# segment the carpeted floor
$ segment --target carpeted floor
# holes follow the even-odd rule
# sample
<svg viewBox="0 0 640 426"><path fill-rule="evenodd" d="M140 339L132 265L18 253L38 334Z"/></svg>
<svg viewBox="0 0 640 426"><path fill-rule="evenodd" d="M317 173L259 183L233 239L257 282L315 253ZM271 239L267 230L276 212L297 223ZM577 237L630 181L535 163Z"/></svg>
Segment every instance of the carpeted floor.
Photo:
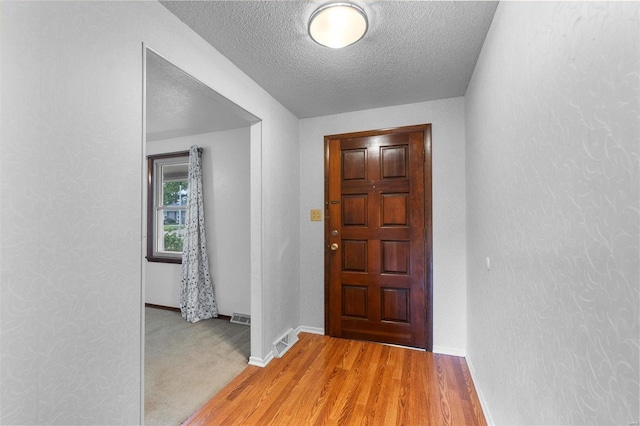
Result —
<svg viewBox="0 0 640 426"><path fill-rule="evenodd" d="M205 320L192 324L182 319L180 313L171 311L146 307L145 315L145 425L178 425L183 422L244 369L246 368L250 353L250 329L247 325L234 324L222 319Z"/></svg>

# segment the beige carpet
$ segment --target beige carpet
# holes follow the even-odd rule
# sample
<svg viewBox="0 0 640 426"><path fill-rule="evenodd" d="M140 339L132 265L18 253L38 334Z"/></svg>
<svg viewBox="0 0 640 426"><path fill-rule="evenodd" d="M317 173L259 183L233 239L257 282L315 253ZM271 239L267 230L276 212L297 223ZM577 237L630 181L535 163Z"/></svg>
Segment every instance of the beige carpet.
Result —
<svg viewBox="0 0 640 426"><path fill-rule="evenodd" d="M146 307L145 315L145 425L178 425L183 422L244 369L247 365L250 354L250 329L247 325L233 324L227 320L217 319L205 320L192 324L182 319L179 313L165 310Z"/></svg>

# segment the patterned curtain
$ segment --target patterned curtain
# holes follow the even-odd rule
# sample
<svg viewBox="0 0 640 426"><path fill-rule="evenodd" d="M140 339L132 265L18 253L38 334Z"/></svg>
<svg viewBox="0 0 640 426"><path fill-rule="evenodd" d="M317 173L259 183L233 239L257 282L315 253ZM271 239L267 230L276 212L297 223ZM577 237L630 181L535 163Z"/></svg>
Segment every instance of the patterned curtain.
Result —
<svg viewBox="0 0 640 426"><path fill-rule="evenodd" d="M214 299L213 286L209 269L209 263L206 245L203 196L202 188L201 149L194 145L190 149L188 177L188 190L182 260L182 281L180 303L181 314L184 319L193 323L203 319L218 317L217 307Z"/></svg>

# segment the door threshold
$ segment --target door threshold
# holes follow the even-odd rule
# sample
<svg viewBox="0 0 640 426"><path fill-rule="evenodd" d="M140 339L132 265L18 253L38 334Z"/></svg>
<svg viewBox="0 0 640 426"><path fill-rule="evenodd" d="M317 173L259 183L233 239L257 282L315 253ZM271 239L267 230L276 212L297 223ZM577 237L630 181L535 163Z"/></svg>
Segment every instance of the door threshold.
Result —
<svg viewBox="0 0 640 426"><path fill-rule="evenodd" d="M408 349L417 351L426 352L426 349L422 348L413 347L409 346L405 346L396 344L386 343L380 342L376 342L374 343L379 343L388 346L395 347L404 349Z"/></svg>
<svg viewBox="0 0 640 426"><path fill-rule="evenodd" d="M413 350L423 352L427 352L427 350L423 348L414 347L395 344L383 342L374 341L357 339L342 338L344 339L356 341L378 344L405 349Z"/></svg>

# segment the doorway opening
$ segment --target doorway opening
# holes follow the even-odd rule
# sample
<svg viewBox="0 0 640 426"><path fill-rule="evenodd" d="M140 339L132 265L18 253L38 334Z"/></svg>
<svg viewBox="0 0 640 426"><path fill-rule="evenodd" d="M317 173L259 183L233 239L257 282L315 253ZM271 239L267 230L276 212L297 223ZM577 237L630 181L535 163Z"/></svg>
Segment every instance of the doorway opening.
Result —
<svg viewBox="0 0 640 426"><path fill-rule="evenodd" d="M260 333L262 320L261 289L261 120L230 101L150 48L143 45L143 172L142 181L143 253L147 254L147 241L154 236L147 235L148 208L148 157L187 151L192 144L202 148L203 186L210 267L219 314L226 318L224 329L233 327L247 330L238 334L250 335L250 343L244 346L245 366L254 358L261 359L262 337ZM181 277L181 263L154 261L142 257L142 362L146 367L145 335L149 332L165 331L146 327L145 306L162 307L165 313L181 315L170 311L179 308ZM251 326L234 324L229 321L235 313L251 317ZM231 354L242 346L231 341L215 350ZM160 223L161 228L170 228L167 233L175 237L174 223ZM145 394L145 368L142 372L142 398ZM167 316L154 312L157 323ZM162 385L180 392L174 383ZM153 355L163 356L155 345ZM196 401L193 413L203 401ZM202 396L207 401L214 393ZM190 334L197 328L188 327Z"/></svg>

